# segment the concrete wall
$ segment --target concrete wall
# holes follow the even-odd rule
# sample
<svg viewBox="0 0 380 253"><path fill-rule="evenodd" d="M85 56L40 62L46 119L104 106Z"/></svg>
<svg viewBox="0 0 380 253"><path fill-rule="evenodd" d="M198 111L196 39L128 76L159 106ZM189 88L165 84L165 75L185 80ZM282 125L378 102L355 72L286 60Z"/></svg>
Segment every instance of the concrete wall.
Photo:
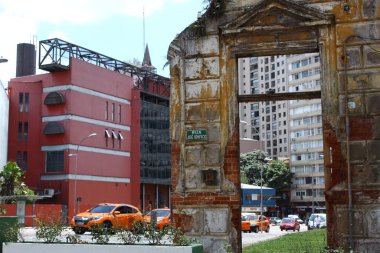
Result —
<svg viewBox="0 0 380 253"><path fill-rule="evenodd" d="M7 161L8 139L8 134L9 112L9 99L3 85L0 80L0 141L0 169L1 171L4 165L5 165Z"/></svg>
<svg viewBox="0 0 380 253"><path fill-rule="evenodd" d="M229 4L224 10L213 6L196 22L183 31L171 44L168 55L173 83L171 93L171 123L174 219L185 229L187 234L198 236L205 246L205 252L216 252L225 244L230 244L235 252L241 252L240 214L239 185L239 131L237 69L237 57L319 52L321 57L323 122L324 132L324 161L326 180L326 196L328 220L328 244L332 247L341 247L359 252L380 252L380 190L379 166L380 162L380 109L379 105L380 91L379 81L380 59L378 52L380 44L380 1L374 0L323 1L319 0L301 1L273 0L257 1L239 0ZM186 133L190 129L208 129L208 140L195 142L187 140ZM207 185L203 172L208 170L214 171L216 182L214 186Z"/></svg>
<svg viewBox="0 0 380 253"><path fill-rule="evenodd" d="M154 246L132 245L102 245L80 244L49 244L27 243L7 243L3 245L3 253L26 252L30 252L49 253L53 251L56 253L67 253L65 252L78 253L88 252L97 253L121 253L125 252L132 253L147 253L151 252L160 253L202 253L202 245L190 246Z"/></svg>

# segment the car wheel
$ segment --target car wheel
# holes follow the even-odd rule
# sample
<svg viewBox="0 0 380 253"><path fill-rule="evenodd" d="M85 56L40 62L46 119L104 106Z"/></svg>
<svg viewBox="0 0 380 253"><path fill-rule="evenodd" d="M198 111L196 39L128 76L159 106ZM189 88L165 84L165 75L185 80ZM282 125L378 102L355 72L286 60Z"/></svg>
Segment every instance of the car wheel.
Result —
<svg viewBox="0 0 380 253"><path fill-rule="evenodd" d="M282 231L283 231L283 229L279 229Z"/></svg>
<svg viewBox="0 0 380 253"><path fill-rule="evenodd" d="M259 229L256 225L256 228L255 226L253 231L256 233L260 232L259 231Z"/></svg>
<svg viewBox="0 0 380 253"><path fill-rule="evenodd" d="M86 231L86 229L77 227L74 227L73 230L75 234L80 234L80 235L85 233Z"/></svg>
<svg viewBox="0 0 380 253"><path fill-rule="evenodd" d="M294 228L293 231L294 232L297 230Z"/></svg>
<svg viewBox="0 0 380 253"><path fill-rule="evenodd" d="M265 231L267 233L269 233L270 228L269 224L267 228Z"/></svg>
<svg viewBox="0 0 380 253"><path fill-rule="evenodd" d="M287 231L288 231L288 229L284 229Z"/></svg>
<svg viewBox="0 0 380 253"><path fill-rule="evenodd" d="M112 226L113 226L111 221L104 221L103 223L104 229L110 233L114 232L112 230Z"/></svg>

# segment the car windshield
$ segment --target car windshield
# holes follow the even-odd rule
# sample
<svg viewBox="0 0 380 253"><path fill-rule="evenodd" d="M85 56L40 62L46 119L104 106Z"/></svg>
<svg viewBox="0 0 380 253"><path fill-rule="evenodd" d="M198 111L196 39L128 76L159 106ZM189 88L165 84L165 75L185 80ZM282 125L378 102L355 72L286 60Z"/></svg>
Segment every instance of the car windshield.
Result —
<svg viewBox="0 0 380 253"><path fill-rule="evenodd" d="M101 205L97 206L89 210L89 212L96 213L109 213L116 207L113 205Z"/></svg>
<svg viewBox="0 0 380 253"><path fill-rule="evenodd" d="M289 218L285 218L281 221L284 223L293 223L294 221L294 219Z"/></svg>
<svg viewBox="0 0 380 253"><path fill-rule="evenodd" d="M154 210L156 213L158 218L159 217L165 217L169 215L170 214L170 210ZM151 212L150 211L147 215L147 216L151 216Z"/></svg>
<svg viewBox="0 0 380 253"><path fill-rule="evenodd" d="M246 216L246 220L252 220L250 221L254 220L258 220L258 216L252 215L248 216Z"/></svg>

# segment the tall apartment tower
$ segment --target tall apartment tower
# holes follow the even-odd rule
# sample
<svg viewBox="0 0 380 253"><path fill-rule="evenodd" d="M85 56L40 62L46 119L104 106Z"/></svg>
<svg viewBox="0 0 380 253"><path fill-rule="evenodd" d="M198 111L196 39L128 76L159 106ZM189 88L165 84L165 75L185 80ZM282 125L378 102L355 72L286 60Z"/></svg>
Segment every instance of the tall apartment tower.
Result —
<svg viewBox="0 0 380 253"><path fill-rule="evenodd" d="M324 189L322 118L321 103L320 99L312 100L271 101L240 104L240 136L244 138L250 138L264 142L261 148L273 159L290 158L290 166L294 176L291 194L291 200L293 207L302 213L308 213L325 208ZM256 57L239 59L238 63L239 75L239 94L257 94L307 91L320 90L320 63L318 54L304 54L302 55Z"/></svg>
<svg viewBox="0 0 380 253"><path fill-rule="evenodd" d="M247 103L240 104L240 136L246 138L249 136L253 139L263 141L264 145L261 149L267 152L272 158L276 159L282 157L288 157L288 126L287 122L288 110L288 101L265 101L267 102ZM266 57L261 57L243 58L239 59L239 94L257 94L286 92L288 90L287 83L287 79L286 56L268 56Z"/></svg>
<svg viewBox="0 0 380 253"><path fill-rule="evenodd" d="M291 192L291 201L296 209L307 212L313 212L318 209L325 209L324 188L323 146L321 99L314 99L312 100L295 100L289 101L290 145L290 151L291 155L290 164L291 170L294 174L293 185ZM308 54L290 56L287 58L287 62L289 74L289 92L311 91L320 90L320 63L318 53Z"/></svg>

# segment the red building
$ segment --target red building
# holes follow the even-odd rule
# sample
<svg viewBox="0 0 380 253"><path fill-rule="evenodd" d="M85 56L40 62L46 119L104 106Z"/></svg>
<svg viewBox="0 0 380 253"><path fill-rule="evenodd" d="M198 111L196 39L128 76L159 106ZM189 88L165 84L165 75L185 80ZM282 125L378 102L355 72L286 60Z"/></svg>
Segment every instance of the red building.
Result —
<svg viewBox="0 0 380 253"><path fill-rule="evenodd" d="M51 73L14 78L9 82L10 96L10 113L8 159L16 161L26 172L26 184L39 193L52 196L47 202L66 205L69 218L75 212L82 211L101 202L118 202L129 203L142 208L140 188L140 119L142 94L159 94L162 89L157 83L156 75L146 76L130 75L125 67L123 71L116 71L105 66L96 66L94 62L89 63L79 59L70 52L70 57L64 65L63 59L53 59L49 64L40 60L40 67ZM138 88L143 84L145 89Z"/></svg>

